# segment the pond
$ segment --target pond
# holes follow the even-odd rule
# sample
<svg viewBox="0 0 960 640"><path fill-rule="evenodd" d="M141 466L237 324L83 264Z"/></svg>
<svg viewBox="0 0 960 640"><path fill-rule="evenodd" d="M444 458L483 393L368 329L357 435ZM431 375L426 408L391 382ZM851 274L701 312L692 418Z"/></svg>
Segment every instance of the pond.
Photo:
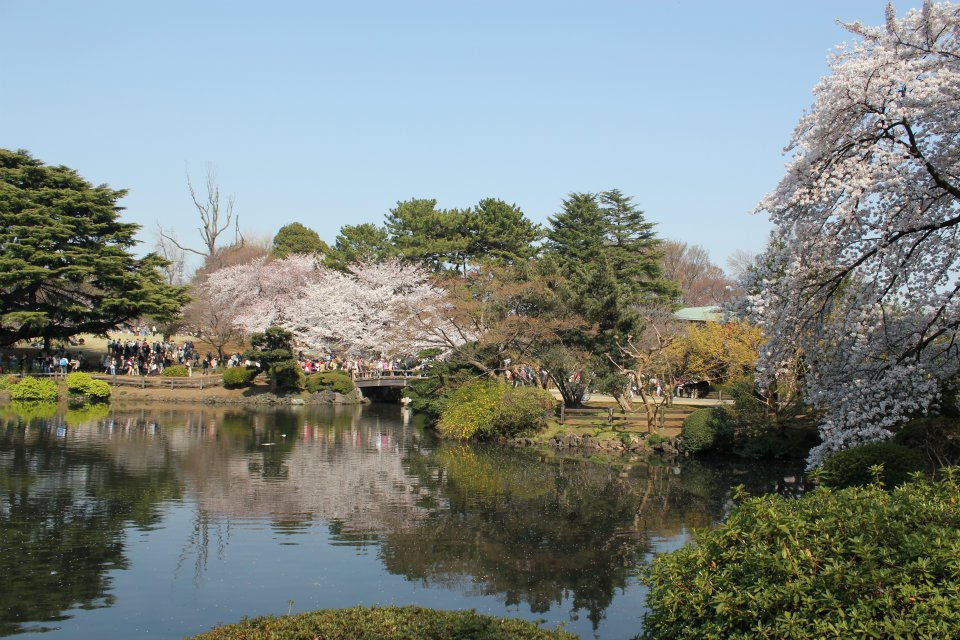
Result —
<svg viewBox="0 0 960 640"><path fill-rule="evenodd" d="M691 529L718 522L730 504L731 486L744 484L753 491L795 491L800 465L734 465L647 458L625 459L618 464L520 449L436 442L407 411L388 404L362 407L222 408L198 406L119 408L61 412L55 409L0 407L0 636L42 631L44 638L156 637L181 638L242 617L358 605L417 605L446 609L463 609L559 624L584 638L627 639L641 631L645 594L636 570L655 554L684 545Z"/></svg>

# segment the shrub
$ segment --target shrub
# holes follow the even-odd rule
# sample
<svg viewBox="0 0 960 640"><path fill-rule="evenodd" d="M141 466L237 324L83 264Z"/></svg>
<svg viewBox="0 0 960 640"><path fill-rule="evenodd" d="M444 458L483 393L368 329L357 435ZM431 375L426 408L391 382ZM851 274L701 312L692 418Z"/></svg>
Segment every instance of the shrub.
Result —
<svg viewBox="0 0 960 640"><path fill-rule="evenodd" d="M720 407L712 407L697 410L690 414L684 421L681 432L683 451L695 454L709 451L721 447L730 436L732 431L732 418L726 410Z"/></svg>
<svg viewBox="0 0 960 640"><path fill-rule="evenodd" d="M175 365L164 368L162 375L164 377L188 377L190 374L190 372L186 366L182 365Z"/></svg>
<svg viewBox="0 0 960 640"><path fill-rule="evenodd" d="M289 616L274 617L269 616L245 620L237 624L222 626L194 637L193 640L252 640L256 638L280 638L301 639L324 638L345 640L349 638L377 638L383 640L437 640L455 638L470 640L576 640L576 635L560 630L547 630L525 620L492 617L469 611L441 611L409 606L405 607L383 607L322 610Z"/></svg>
<svg viewBox="0 0 960 640"><path fill-rule="evenodd" d="M311 393L316 393L325 390L331 390L343 394L351 393L355 389L355 384L349 375L340 371L325 371L312 374L306 377L306 389Z"/></svg>
<svg viewBox="0 0 960 640"><path fill-rule="evenodd" d="M547 426L547 416L555 402L552 396L544 390L526 387L514 388L489 379L481 379L465 384L451 394L437 424L438 429L443 436L464 439L487 439L498 436L512 437L536 432Z"/></svg>
<svg viewBox="0 0 960 640"><path fill-rule="evenodd" d="M945 469L943 481L912 480L889 492L877 485L836 490L822 487L796 500L773 495L747 499L734 508L720 527L695 532L694 543L657 557L643 575L650 588L643 637L647 640L745 638L939 638L956 637L960 624L960 469Z"/></svg>
<svg viewBox="0 0 960 640"><path fill-rule="evenodd" d="M272 369L270 372L271 381L277 391L296 391L304 389L306 385L305 374L297 361L291 357L290 359L278 362L272 365Z"/></svg>
<svg viewBox="0 0 960 640"><path fill-rule="evenodd" d="M0 375L0 390L10 390L18 383L20 379L16 376L12 375Z"/></svg>
<svg viewBox="0 0 960 640"><path fill-rule="evenodd" d="M256 376L258 372L256 369L249 369L245 367L232 367L224 370L223 375L224 387L233 388L245 386L251 382Z"/></svg>
<svg viewBox="0 0 960 640"><path fill-rule="evenodd" d="M885 486L893 487L907 481L911 474L924 468L923 457L914 449L889 441L866 444L834 453L823 465L819 478L825 485L836 488L869 485L874 479L870 466L883 465L881 478Z"/></svg>
<svg viewBox="0 0 960 640"><path fill-rule="evenodd" d="M524 387L514 388L501 386L501 395L497 411L491 424L489 436L502 436L513 437L535 433L545 429L548 423L548 416L555 406L556 402L552 395L546 390L532 387Z"/></svg>
<svg viewBox="0 0 960 640"><path fill-rule="evenodd" d="M53 380L45 379L37 379L29 376L24 378L15 386L11 390L11 398L16 401L35 402L56 402L58 398L58 390L57 385Z"/></svg>
<svg viewBox="0 0 960 640"><path fill-rule="evenodd" d="M437 428L441 435L458 439L467 439L484 436L485 430L489 429L496 415L501 395L501 384L489 379L480 379L463 385L451 393L437 423Z"/></svg>
<svg viewBox="0 0 960 640"><path fill-rule="evenodd" d="M95 401L103 401L108 400L111 394L111 390L108 384L101 380L94 379L86 373L78 372L74 372L67 375L66 382L69 394L73 396L85 396Z"/></svg>

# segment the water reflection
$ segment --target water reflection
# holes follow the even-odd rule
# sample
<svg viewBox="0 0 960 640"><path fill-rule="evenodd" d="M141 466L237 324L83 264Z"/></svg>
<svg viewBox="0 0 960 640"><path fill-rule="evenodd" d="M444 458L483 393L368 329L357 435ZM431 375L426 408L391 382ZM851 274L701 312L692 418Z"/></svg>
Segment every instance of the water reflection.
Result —
<svg viewBox="0 0 960 640"><path fill-rule="evenodd" d="M642 600L634 578L637 565L668 540L679 545L690 529L715 522L729 505L730 485L744 482L756 490L771 490L783 475L782 470L739 470L697 463L639 459L616 467L584 460L546 457L533 451L434 442L393 407L249 409L208 407L120 410L86 416L13 407L0 410L0 568L7 579L0 596L0 634L58 626L78 610L116 605L112 580L124 569L127 584L156 579L129 561L141 540L130 532L164 526L164 535L180 541L175 566L169 568L170 580L188 579L191 588L208 600L238 598L238 592L223 586L245 571L243 554L230 548L238 527L267 554L270 548L310 545L301 562L256 577L281 589L300 578L315 585L315 575L334 563L348 574L357 562L331 550L346 547L377 560L386 575L401 576L410 587L392 595L399 603L419 603L426 588L464 599L447 606L475 606L475 597L486 597L517 614L541 614L553 622L585 616L586 627L607 637L629 637L638 632ZM606 619L616 598L635 598L628 619ZM203 582L214 562L222 583L219 592ZM155 615L169 619L174 600L154 603ZM317 595L320 606L335 601L336 583ZM209 627L223 618L214 610L196 616ZM182 636L201 629L188 626L174 630ZM83 637L84 628L74 628L70 637ZM318 552L318 540L332 551Z"/></svg>

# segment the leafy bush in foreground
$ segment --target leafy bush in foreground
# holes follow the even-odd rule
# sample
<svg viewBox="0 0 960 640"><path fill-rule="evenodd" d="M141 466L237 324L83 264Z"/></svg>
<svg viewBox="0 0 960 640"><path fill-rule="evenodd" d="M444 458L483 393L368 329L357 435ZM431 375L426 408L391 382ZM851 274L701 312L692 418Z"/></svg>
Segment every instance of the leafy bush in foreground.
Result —
<svg viewBox="0 0 960 640"><path fill-rule="evenodd" d="M960 623L960 468L943 469L945 479L937 482L915 479L887 492L880 484L836 490L824 487L796 500L773 495L745 499L717 529L696 532L693 544L657 557L644 576L650 586L643 638L650 640L778 638L958 638Z"/></svg>
<svg viewBox="0 0 960 640"><path fill-rule="evenodd" d="M266 638L282 638L286 640L351 640L361 638L384 640L445 640L455 638L459 640L576 640L576 636L565 631L544 629L524 620L496 618L467 611L440 611L416 607L355 608L322 610L289 616L275 617L269 616L246 620L238 624L222 626L194 637L193 640L260 640Z"/></svg>
<svg viewBox="0 0 960 640"><path fill-rule="evenodd" d="M16 401L33 402L56 402L58 398L58 390L57 385L53 380L45 379L37 379L29 376L23 378L20 382L11 389L11 399Z"/></svg>
<svg viewBox="0 0 960 640"><path fill-rule="evenodd" d="M886 487L893 487L907 481L912 474L925 468L922 455L914 449L889 441L866 444L839 451L826 460L818 476L821 483L834 488L842 488L852 486L865 486L871 484L873 477L870 467L877 465L883 465L881 480Z"/></svg>
<svg viewBox="0 0 960 640"><path fill-rule="evenodd" d="M349 375L340 371L325 371L312 374L306 377L306 388L310 393L314 393L325 390L331 390L343 394L349 393L355 389L354 383Z"/></svg>

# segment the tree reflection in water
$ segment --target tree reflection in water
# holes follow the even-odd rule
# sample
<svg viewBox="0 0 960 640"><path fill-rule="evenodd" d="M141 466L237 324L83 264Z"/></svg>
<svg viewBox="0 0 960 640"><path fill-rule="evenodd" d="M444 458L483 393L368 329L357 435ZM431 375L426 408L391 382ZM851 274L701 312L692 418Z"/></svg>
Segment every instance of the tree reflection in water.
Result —
<svg viewBox="0 0 960 640"><path fill-rule="evenodd" d="M24 416L0 409L0 569L5 580L0 597L0 636L62 619L73 609L112 605L110 570L129 568L124 545L136 543L124 531L156 527L169 500L190 511L172 579L191 566L194 590L215 599L202 579L213 557L228 575L243 575L243 563L230 558L231 528L243 524L246 541L259 523L268 523L269 535L256 538L258 547L316 542L319 531L330 547L352 546L360 556L377 552L385 571L425 585L467 594L492 596L509 606L525 604L536 614L567 607L573 619L583 611L596 629L617 594L635 587L636 569L663 539L681 539L690 528L713 524L726 509L732 483L754 481L753 490L776 489L759 473L737 476L726 467L638 458L614 465L573 458L563 459L525 449L438 443L391 407L303 408L254 408L193 407L83 414L34 409ZM313 580L322 567L299 559L301 568ZM274 584L277 577L262 575L263 584Z"/></svg>

